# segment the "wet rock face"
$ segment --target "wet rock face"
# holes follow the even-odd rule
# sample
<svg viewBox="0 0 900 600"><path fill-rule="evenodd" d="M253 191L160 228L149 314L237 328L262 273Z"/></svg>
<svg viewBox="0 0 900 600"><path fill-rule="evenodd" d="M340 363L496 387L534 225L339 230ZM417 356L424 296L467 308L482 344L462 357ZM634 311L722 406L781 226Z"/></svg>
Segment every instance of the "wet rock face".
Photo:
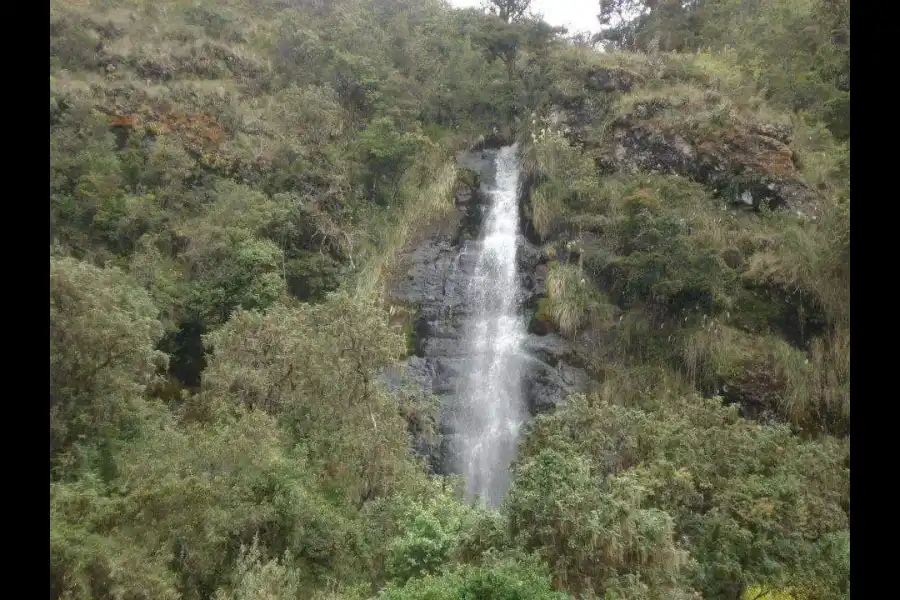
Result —
<svg viewBox="0 0 900 600"><path fill-rule="evenodd" d="M473 274L477 257L476 248L482 222L488 206L488 198L476 188L457 192L455 221L401 256L404 274L391 288L391 302L414 309L415 317L412 326L413 354L400 369L383 377L389 388L398 390L404 387L437 396L441 406L441 418L438 427L443 439L430 442L416 437L414 444L418 452L427 457L434 472L450 473L454 443L453 418L458 396L465 380L467 351L465 328L471 309L467 304L466 287ZM569 393L585 389L589 380L585 371L567 362L573 356L569 343L558 336L529 334L524 346L526 357L523 385L524 400L532 415L549 410L564 400ZM517 257L522 292L521 305L527 319L546 288L546 259L541 250L520 236ZM476 171L480 182L490 183L495 175L493 150L462 153L459 157L460 166Z"/></svg>
<svg viewBox="0 0 900 600"><path fill-rule="evenodd" d="M544 335L529 335L523 347L529 359L523 387L529 411L534 415L551 410L563 402L568 395L586 390L590 383L590 378L583 369L573 364L576 360L570 343L557 335L551 333Z"/></svg>
<svg viewBox="0 0 900 600"><path fill-rule="evenodd" d="M524 235L520 235L517 256L517 261L521 279L521 292L523 296L520 303L526 311L536 308L538 299L546 295L547 259L542 250L530 243Z"/></svg>

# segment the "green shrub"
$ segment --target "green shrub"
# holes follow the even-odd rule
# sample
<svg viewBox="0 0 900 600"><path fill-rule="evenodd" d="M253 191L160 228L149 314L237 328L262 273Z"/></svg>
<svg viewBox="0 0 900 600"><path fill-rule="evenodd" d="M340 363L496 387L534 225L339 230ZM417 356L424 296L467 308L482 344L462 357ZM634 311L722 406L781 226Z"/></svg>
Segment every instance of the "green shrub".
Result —
<svg viewBox="0 0 900 600"><path fill-rule="evenodd" d="M410 580L401 587L393 585L382 591L379 597L385 600L456 600L460 598L476 598L488 600L565 600L571 597L563 592L553 591L540 563L533 559L513 559L500 560L487 566L458 568L440 575L432 575Z"/></svg>
<svg viewBox="0 0 900 600"><path fill-rule="evenodd" d="M563 409L538 417L520 445L519 464L530 465L526 476L517 468L516 483L509 497L517 508L516 527L553 555L570 559L554 563L571 570L579 565L578 556L591 557L642 538L623 536L615 539L616 545L587 544L592 527L602 521L583 507L598 502L601 516L627 498L637 505L617 526L638 526L644 505L672 516L675 534L695 562L683 564L683 573L705 598L739 592L751 584L784 588L823 577L819 593L838 599L849 584L842 575L824 576L828 568L844 573L846 557L836 550L835 539L849 534L849 443L828 437L805 441L783 426L765 426L739 417L736 408L723 406L720 398L668 395L662 410L630 408L593 398L573 395ZM633 569L648 576L667 562L633 562ZM598 542L610 529L596 533ZM612 502L600 500L612 494Z"/></svg>
<svg viewBox="0 0 900 600"><path fill-rule="evenodd" d="M51 386L50 409L50 451L53 462L60 459L60 454L75 450L87 442L102 440L112 441L140 426L143 407L142 394L166 362L166 357L155 348L163 333L163 327L157 318L159 312L146 292L118 268L101 269L75 259L50 257L50 366Z"/></svg>
<svg viewBox="0 0 900 600"><path fill-rule="evenodd" d="M454 495L433 485L431 497L420 502L412 502L400 518L400 535L390 542L387 549L387 574L390 580L402 584L413 578L440 572L445 566L449 565L456 551L461 532L468 527L475 515L474 510L465 505Z"/></svg>

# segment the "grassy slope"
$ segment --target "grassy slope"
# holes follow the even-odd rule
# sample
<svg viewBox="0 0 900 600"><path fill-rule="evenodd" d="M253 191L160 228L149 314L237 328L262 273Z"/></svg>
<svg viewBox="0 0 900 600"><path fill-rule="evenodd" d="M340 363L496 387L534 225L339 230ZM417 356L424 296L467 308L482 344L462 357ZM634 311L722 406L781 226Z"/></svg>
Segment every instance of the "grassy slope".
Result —
<svg viewBox="0 0 900 600"><path fill-rule="evenodd" d="M550 312L563 332L606 342L588 349L601 371L613 364L651 364L674 373L708 392L719 391L727 398L772 411L806 430L846 433L849 422L849 148L834 141L823 128L771 110L729 64L710 55L661 55L597 54L573 48L561 60L564 74L556 83L555 106L571 107L567 123L554 126L550 118L537 123L524 153L526 167L534 184L528 208L537 233L554 253L549 289ZM669 146L690 144L697 162L709 156L738 168L721 176L727 184L715 189L691 172L671 174L623 170L615 157L615 126L637 129ZM728 205L728 184L739 186L748 171L789 178L806 188L804 199L789 210L749 212ZM741 144L760 130L793 132L791 144L770 151ZM603 93L589 89L596 72L631 87L626 93ZM596 165L608 165L606 173L598 176Z"/></svg>
<svg viewBox="0 0 900 600"><path fill-rule="evenodd" d="M573 339L598 380L592 390L533 422L521 442L509 504L510 520L526 543L540 550L560 585L577 593L595 591L645 598L738 597L849 598L849 147L836 142L820 123L771 110L736 66L710 54L675 55L599 54L579 47L557 51L553 86L531 129L520 132L527 189L526 210L549 264L546 298L539 302L536 317ZM755 181L773 181L804 193L787 211L735 209L734 195ZM638 139L636 154L621 153L620 145L630 135ZM706 160L725 167L711 176L695 166ZM722 405L722 399L742 406L749 420ZM793 132L790 144L770 138Z"/></svg>

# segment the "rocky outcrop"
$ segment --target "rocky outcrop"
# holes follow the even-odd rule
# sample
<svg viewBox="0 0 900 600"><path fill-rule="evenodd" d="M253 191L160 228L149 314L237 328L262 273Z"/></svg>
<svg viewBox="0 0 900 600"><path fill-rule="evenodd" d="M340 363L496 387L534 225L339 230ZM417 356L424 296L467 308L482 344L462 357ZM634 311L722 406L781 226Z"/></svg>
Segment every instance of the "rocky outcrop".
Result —
<svg viewBox="0 0 900 600"><path fill-rule="evenodd" d="M715 139L694 138L674 133L665 133L632 121L620 121L612 127L613 152L604 166L609 170L631 172L642 171L681 175L713 188L729 201L758 209L762 206L781 208L804 202L811 192L800 178L793 161L793 153L773 126L744 130L734 129Z"/></svg>
<svg viewBox="0 0 900 600"><path fill-rule="evenodd" d="M479 184L494 178L493 149L462 153L459 157L460 166L477 173L474 185L462 188L455 196L457 209L450 222L442 224L420 244L406 252L401 258L403 276L391 286L391 304L403 306L413 315L411 326L412 354L401 368L383 375L386 382L392 390L411 389L436 396L441 405L441 417L438 429L442 435L438 442L417 438L416 445L420 453L427 456L434 472L451 473L450 454L453 444L453 415L466 371L467 349L464 328L471 309L467 304L466 287L474 269L477 256L474 250L487 206ZM550 410L565 399L569 393L583 390L590 381L585 371L570 362L573 354L568 342L552 334L543 336L530 334L524 345L525 361L523 389L527 406L532 414ZM540 250L520 235L518 263L522 285L522 305L528 317L545 291L546 265Z"/></svg>
<svg viewBox="0 0 900 600"><path fill-rule="evenodd" d="M552 333L544 335L529 335L524 346L525 353L528 357L528 365L525 371L524 392L531 414L537 414L551 410L566 400L567 395L586 390L592 381L585 370L577 366L577 359L570 343L557 335Z"/></svg>
<svg viewBox="0 0 900 600"><path fill-rule="evenodd" d="M734 114L723 115L721 124L713 127L700 127L688 121L682 122L677 115L687 116L704 108L661 98L638 102L612 119L610 109L617 94L627 94L641 84L641 78L628 70L613 68L596 68L583 75L583 84L588 94L557 98L545 121L555 130L561 131L572 143L601 149L597 167L606 172L652 172L681 175L712 188L729 202L758 209L763 206L781 209L806 202L814 196L798 174L791 148L792 132L790 126L774 123L762 123ZM711 102L718 102L716 92L709 91ZM595 135L597 130L604 131L600 139ZM658 117L668 111L668 120Z"/></svg>
<svg viewBox="0 0 900 600"><path fill-rule="evenodd" d="M596 92L630 92L633 87L639 79L637 75L625 69L596 67L586 73L585 86L588 90Z"/></svg>

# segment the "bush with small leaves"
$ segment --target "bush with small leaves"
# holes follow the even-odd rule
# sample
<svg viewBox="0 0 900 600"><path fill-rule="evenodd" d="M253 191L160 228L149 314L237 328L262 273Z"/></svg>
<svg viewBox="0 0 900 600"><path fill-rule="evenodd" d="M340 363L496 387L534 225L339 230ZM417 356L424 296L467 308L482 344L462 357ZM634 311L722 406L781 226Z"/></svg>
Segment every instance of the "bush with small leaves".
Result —
<svg viewBox="0 0 900 600"><path fill-rule="evenodd" d="M101 269L77 259L50 257L50 449L52 459L85 444L95 443L97 439L117 440L141 424L142 393L166 364L166 356L155 348L163 333L163 327L158 318L159 311L145 291L125 273L116 268Z"/></svg>

